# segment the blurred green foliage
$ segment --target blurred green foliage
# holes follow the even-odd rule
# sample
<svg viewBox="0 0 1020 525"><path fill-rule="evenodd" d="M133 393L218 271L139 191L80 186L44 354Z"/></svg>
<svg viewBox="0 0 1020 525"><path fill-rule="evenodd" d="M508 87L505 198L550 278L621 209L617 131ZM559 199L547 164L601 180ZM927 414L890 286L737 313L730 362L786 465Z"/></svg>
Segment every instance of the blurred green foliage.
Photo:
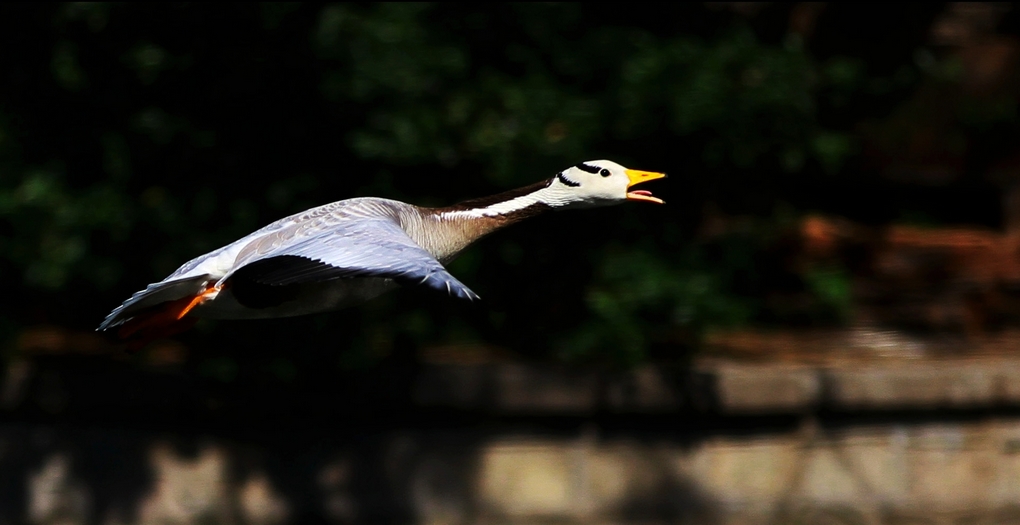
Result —
<svg viewBox="0 0 1020 525"><path fill-rule="evenodd" d="M654 189L669 202L666 207L632 206L542 217L485 240L453 264L453 272L486 299L482 306L464 306L414 290L391 295L360 308L313 318L252 323L204 323L187 339L211 356L199 369L227 381L240 372L219 354L247 355L271 375L291 381L317 365L362 366L398 352L402 345L486 341L537 357L634 363L650 358L649 349L664 342L694 344L705 327L783 321L762 299L775 284L808 296L812 322L839 322L847 317L851 299L845 272L826 268L792 275L761 260L786 225L776 213L823 209L833 197L817 190L820 180L843 185L859 166L863 128L900 105L928 77L952 83L953 65L928 53L915 33L884 45L895 51L852 52L809 42L780 22L790 6L771 5L758 19L711 5L584 6L579 4L269 4L249 5L73 3L0 6L0 50L6 75L0 86L0 261L6 295L22 305L0 313L9 339L18 326L46 321L88 330L132 292L166 275L181 263L281 216L330 201L362 195L384 196L424 205L446 204L537 181L581 160L611 158L636 168L667 171L672 177ZM701 236L704 203L714 203L729 214L755 216L754 229ZM1016 100L961 109L970 126L989 126L1016 117ZM935 16L938 6L902 12L903 21Z"/></svg>

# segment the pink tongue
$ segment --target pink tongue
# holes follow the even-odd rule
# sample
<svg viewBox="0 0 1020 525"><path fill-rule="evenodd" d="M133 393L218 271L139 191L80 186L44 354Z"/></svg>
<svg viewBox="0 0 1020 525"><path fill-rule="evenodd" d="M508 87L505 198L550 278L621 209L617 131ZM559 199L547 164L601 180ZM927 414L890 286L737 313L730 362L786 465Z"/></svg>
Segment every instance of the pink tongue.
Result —
<svg viewBox="0 0 1020 525"><path fill-rule="evenodd" d="M650 191L644 190L637 190L635 191L629 192L638 195L646 196L650 196L652 195Z"/></svg>

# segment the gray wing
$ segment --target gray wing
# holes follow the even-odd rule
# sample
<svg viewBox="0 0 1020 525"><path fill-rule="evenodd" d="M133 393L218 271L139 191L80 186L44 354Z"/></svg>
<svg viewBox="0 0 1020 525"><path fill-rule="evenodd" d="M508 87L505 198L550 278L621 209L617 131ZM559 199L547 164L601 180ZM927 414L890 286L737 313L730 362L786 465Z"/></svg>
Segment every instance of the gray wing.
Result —
<svg viewBox="0 0 1020 525"><path fill-rule="evenodd" d="M271 249L250 251L250 257L234 271L224 277L221 282L237 273L262 284L283 285L321 281L344 277L373 277L390 279L405 285L424 285L461 299L474 300L480 297L449 273L438 260L411 239L391 217L353 219L336 222L318 232L299 236L292 236L282 242L271 242Z"/></svg>

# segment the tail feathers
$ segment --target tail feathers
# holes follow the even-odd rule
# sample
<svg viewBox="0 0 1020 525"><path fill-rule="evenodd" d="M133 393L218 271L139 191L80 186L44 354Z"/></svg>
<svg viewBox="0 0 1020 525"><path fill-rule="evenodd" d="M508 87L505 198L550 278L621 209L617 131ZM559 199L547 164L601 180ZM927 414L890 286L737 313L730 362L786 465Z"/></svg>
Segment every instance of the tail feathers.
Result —
<svg viewBox="0 0 1020 525"><path fill-rule="evenodd" d="M137 292L108 315L96 331L104 331L126 323L136 316L151 309L163 303L175 301L185 298L192 298L206 290L209 282L214 281L212 277L206 274L185 279L150 284L146 289Z"/></svg>
<svg viewBox="0 0 1020 525"><path fill-rule="evenodd" d="M170 336L184 331L192 327L198 321L193 317L185 317L192 309L202 303L215 297L221 288L210 284L210 280L206 278L181 281L151 285L145 290L137 293L120 307L112 312L98 329L101 331L120 326L116 336L127 341L129 352L137 351L154 340Z"/></svg>

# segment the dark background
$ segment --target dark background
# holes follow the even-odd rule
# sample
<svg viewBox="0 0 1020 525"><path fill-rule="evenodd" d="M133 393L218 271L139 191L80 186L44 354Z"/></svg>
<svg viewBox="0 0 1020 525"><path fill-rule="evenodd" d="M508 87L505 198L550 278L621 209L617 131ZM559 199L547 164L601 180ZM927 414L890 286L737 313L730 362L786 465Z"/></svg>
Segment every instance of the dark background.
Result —
<svg viewBox="0 0 1020 525"><path fill-rule="evenodd" d="M849 319L853 267L831 260L826 267L792 268L775 248L806 213L839 215L861 223L1004 226L1002 198L1017 173L1017 11L1004 4L949 8L937 3L885 6L741 3L586 7L560 4L479 6L382 4L139 5L101 4L3 5L0 98L0 266L7 305L0 317L4 338L11 341L24 326L47 324L88 331L129 294L166 275L182 263L282 216L334 200L369 194L437 206L534 182L580 160L610 158L635 168L669 172L671 178L653 189L669 203L547 215L486 239L452 264L452 271L484 298L483 305L462 305L415 290L397 292L359 309L287 321L208 323L181 339L197 349L195 360L229 355L242 373L261 359L287 360L297 371L366 365L389 354L402 336L418 345L482 341L533 358L627 364L671 356L708 326L836 325ZM765 299L795 297L780 309Z"/></svg>
<svg viewBox="0 0 1020 525"><path fill-rule="evenodd" d="M59 371L61 390L75 395L14 403L0 418L235 432L287 423L312 426L347 409L361 410L361 424L390 424L373 407L407 407L408 379L423 360L511 359L614 371L645 363L681 366L704 349L705 334L730 330L835 330L861 323L934 334L983 335L1017 326L1013 279L959 280L969 270L922 262L891 278L874 268L889 226L921 227L935 238L949 227L1006 240L1018 222L1020 59L1020 11L1011 4L836 4L726 2L653 4L1 4L0 15L0 366L12 385L25 359ZM400 290L354 309L304 318L264 321L202 322L193 330L128 357L118 345L91 333L107 313L135 291L167 275L182 263L293 212L344 198L375 195L422 205L444 205L536 182L580 161L604 158L671 176L649 187L668 203L548 214L495 234L467 250L449 269L484 299L467 305L421 290ZM967 299L973 307L956 318L894 313L896 301L959 303ZM807 220L816 216L839 225L840 248L812 251ZM32 376L45 393L46 374ZM897 287L909 276L911 295Z"/></svg>

